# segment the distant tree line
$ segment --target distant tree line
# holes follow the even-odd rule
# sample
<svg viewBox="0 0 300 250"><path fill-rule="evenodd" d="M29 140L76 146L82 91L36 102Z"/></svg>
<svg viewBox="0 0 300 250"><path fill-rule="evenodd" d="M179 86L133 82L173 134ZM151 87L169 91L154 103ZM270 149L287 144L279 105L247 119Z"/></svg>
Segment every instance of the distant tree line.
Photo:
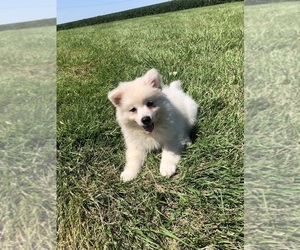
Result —
<svg viewBox="0 0 300 250"><path fill-rule="evenodd" d="M164 13L199 7L221 4L230 2L243 1L241 0L176 0L168 2L153 5L134 9L129 10L111 14L90 18L72 22L57 25L57 30L63 30L93 25L121 20L144 16Z"/></svg>
<svg viewBox="0 0 300 250"><path fill-rule="evenodd" d="M37 20L33 21L23 22L8 24L0 25L0 31L10 30L14 30L31 28L40 27L51 26L55 26L56 24L56 18L51 18L49 19Z"/></svg>

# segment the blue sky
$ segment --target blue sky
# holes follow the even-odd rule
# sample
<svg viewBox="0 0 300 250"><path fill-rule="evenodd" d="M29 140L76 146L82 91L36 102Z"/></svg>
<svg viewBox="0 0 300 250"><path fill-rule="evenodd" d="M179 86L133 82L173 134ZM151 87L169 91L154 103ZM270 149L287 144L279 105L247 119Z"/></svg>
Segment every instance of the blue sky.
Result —
<svg viewBox="0 0 300 250"><path fill-rule="evenodd" d="M121 11L140 7L168 1L169 0L0 0L0 24L5 24L28 21L57 17L57 23L63 23L87 18Z"/></svg>
<svg viewBox="0 0 300 250"><path fill-rule="evenodd" d="M167 0L84 0L58 0L57 5L57 24L73 21L91 17L113 13L121 11L140 7L154 4L169 1Z"/></svg>
<svg viewBox="0 0 300 250"><path fill-rule="evenodd" d="M0 0L0 24L4 24L20 22L36 20L56 17L56 4L56 0ZM58 2L62 0L57 0Z"/></svg>

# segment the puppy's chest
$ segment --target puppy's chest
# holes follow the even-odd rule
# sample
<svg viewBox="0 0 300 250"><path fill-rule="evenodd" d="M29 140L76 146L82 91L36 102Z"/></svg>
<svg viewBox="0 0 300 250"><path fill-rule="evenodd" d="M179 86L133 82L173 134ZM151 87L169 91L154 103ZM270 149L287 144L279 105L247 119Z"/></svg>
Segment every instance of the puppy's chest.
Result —
<svg viewBox="0 0 300 250"><path fill-rule="evenodd" d="M154 138L152 134L147 134L143 132L139 133L133 133L135 134L124 133L125 141L127 145L128 146L135 145L135 147L143 149L147 151L149 151L162 148L160 142L156 139Z"/></svg>
<svg viewBox="0 0 300 250"><path fill-rule="evenodd" d="M161 145L159 141L155 139L152 135L146 135L145 137L144 135L144 140L143 140L146 145L145 146L147 149L149 151L157 149L160 149L161 147Z"/></svg>

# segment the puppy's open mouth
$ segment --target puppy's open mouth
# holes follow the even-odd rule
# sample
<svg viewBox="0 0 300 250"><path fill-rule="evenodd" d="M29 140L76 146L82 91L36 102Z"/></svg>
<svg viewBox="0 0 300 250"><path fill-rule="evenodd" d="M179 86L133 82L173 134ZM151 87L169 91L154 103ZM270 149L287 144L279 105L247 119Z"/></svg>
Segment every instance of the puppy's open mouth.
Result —
<svg viewBox="0 0 300 250"><path fill-rule="evenodd" d="M149 125L144 125L143 127L146 132L151 133L154 129L154 124L153 123Z"/></svg>

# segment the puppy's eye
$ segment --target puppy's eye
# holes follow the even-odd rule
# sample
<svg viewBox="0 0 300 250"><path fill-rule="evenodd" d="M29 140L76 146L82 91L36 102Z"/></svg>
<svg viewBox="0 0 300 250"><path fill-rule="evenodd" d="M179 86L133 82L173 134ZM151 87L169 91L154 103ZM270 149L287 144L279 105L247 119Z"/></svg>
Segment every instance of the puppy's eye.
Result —
<svg viewBox="0 0 300 250"><path fill-rule="evenodd" d="M133 108L128 111L135 113L133 112L136 112L137 109L134 107Z"/></svg>
<svg viewBox="0 0 300 250"><path fill-rule="evenodd" d="M147 107L150 107L148 108L154 107L154 102L153 101L149 101L146 103Z"/></svg>

